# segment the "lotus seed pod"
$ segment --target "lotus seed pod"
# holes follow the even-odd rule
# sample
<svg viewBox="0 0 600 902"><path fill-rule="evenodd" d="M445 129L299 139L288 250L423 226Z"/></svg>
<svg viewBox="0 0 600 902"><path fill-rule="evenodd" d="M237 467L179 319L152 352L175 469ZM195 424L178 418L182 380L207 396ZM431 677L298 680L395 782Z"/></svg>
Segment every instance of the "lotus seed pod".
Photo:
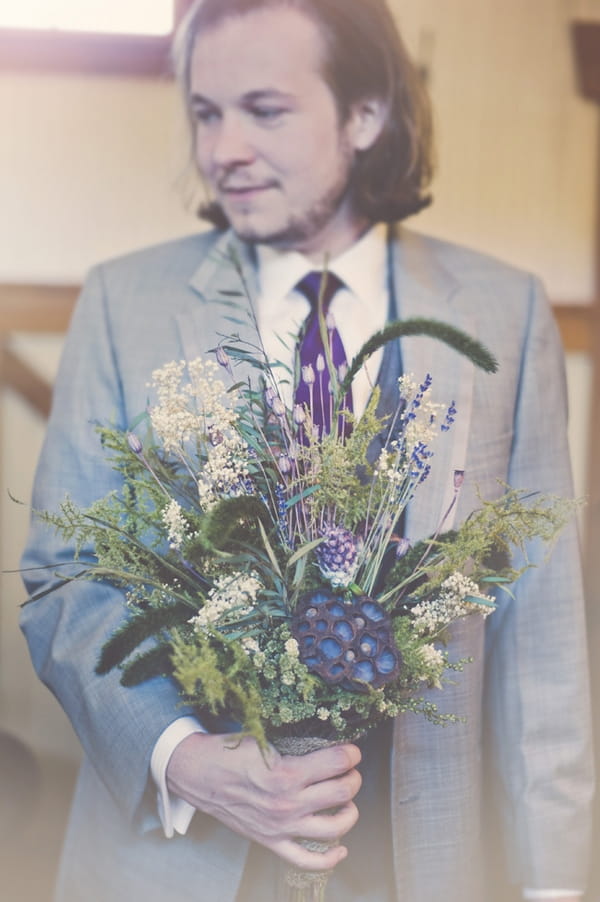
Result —
<svg viewBox="0 0 600 902"><path fill-rule="evenodd" d="M326 590L318 590L300 601L292 621L292 633L298 643L300 660L326 682L353 691L365 691L365 684L377 689L394 679L400 671L401 657L393 639L390 617L379 604L366 595L348 601Z"/></svg>

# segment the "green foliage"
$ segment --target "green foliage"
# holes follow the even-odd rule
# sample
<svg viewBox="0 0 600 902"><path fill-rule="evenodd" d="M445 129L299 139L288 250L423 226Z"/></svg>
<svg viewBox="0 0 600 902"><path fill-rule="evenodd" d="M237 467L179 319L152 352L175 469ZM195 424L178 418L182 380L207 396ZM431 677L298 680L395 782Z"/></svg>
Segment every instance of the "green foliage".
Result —
<svg viewBox="0 0 600 902"><path fill-rule="evenodd" d="M458 529L420 542L412 548L404 558L394 564L386 579L386 606L391 607L411 596L418 598L429 596L453 573L468 567L471 578L478 583L505 585L516 581L532 564L528 555L528 543L535 538L550 546L574 515L580 502L506 487L504 492L498 499L481 501L481 507L472 513ZM515 549L521 552L524 561L518 568L512 565Z"/></svg>
<svg viewBox="0 0 600 902"><path fill-rule="evenodd" d="M254 735L262 746L266 746L266 738L261 716L261 702L257 679L249 658L236 642L228 642L221 637L197 634L191 643L180 633L175 633L172 642L172 662L174 675L188 699L202 707L207 707L214 716L224 713L243 724L245 729Z"/></svg>
<svg viewBox="0 0 600 902"><path fill-rule="evenodd" d="M270 529L272 525L270 514L263 502L256 495L242 495L221 499L204 517L195 540L208 553L239 551L242 546L251 546L260 545L261 539L258 523L262 523L265 529Z"/></svg>

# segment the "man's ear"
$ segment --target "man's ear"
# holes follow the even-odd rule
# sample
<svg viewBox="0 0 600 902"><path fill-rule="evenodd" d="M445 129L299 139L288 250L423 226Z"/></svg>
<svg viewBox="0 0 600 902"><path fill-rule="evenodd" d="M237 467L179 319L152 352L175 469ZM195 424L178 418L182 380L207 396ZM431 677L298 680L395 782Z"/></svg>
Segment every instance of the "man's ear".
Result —
<svg viewBox="0 0 600 902"><path fill-rule="evenodd" d="M378 98L366 98L353 104L347 124L349 136L356 151L367 151L377 140L384 125L387 113L387 105Z"/></svg>

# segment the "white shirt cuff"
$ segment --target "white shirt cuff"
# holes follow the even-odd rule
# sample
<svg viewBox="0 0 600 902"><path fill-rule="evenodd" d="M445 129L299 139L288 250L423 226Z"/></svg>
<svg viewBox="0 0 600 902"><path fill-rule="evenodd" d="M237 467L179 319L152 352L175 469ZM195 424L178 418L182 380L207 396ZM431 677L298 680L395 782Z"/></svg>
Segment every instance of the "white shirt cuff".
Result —
<svg viewBox="0 0 600 902"><path fill-rule="evenodd" d="M529 889L523 889L522 894L524 900L546 900L559 899L572 896L583 896L583 890L564 889L560 890L556 889L537 890Z"/></svg>
<svg viewBox="0 0 600 902"><path fill-rule="evenodd" d="M184 716L174 721L165 729L156 742L152 755L150 765L151 774L157 787L157 809L166 838L172 838L175 831L180 834L186 834L196 809L189 803L180 797L170 794L167 787L166 778L167 767L172 754L181 741L194 733L205 733L206 731L197 719L191 716Z"/></svg>

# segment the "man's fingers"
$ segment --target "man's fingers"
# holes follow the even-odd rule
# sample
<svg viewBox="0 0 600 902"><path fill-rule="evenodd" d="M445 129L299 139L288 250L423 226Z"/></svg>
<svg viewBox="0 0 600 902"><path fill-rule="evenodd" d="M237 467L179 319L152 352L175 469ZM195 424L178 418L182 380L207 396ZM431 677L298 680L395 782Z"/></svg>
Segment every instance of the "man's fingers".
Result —
<svg viewBox="0 0 600 902"><path fill-rule="evenodd" d="M346 858L348 853L346 847L341 845L334 845L322 852L312 851L295 840L284 840L272 846L271 850L289 864L301 870L312 871L323 871L330 870Z"/></svg>
<svg viewBox="0 0 600 902"><path fill-rule="evenodd" d="M305 787L300 796L303 812L307 814L313 814L328 809L333 809L344 806L356 796L362 784L362 778L358 770L353 770L341 776Z"/></svg>
<svg viewBox="0 0 600 902"><path fill-rule="evenodd" d="M341 775L357 767L361 760L361 753L359 748L352 744L342 744L319 750L294 758L288 756L285 760L289 763L295 762L303 769L305 786Z"/></svg>
<svg viewBox="0 0 600 902"><path fill-rule="evenodd" d="M324 841L328 842L339 839L351 830L358 820L359 814L357 806L353 802L349 802L331 814L327 812L315 814L300 821L298 835L309 840Z"/></svg>

